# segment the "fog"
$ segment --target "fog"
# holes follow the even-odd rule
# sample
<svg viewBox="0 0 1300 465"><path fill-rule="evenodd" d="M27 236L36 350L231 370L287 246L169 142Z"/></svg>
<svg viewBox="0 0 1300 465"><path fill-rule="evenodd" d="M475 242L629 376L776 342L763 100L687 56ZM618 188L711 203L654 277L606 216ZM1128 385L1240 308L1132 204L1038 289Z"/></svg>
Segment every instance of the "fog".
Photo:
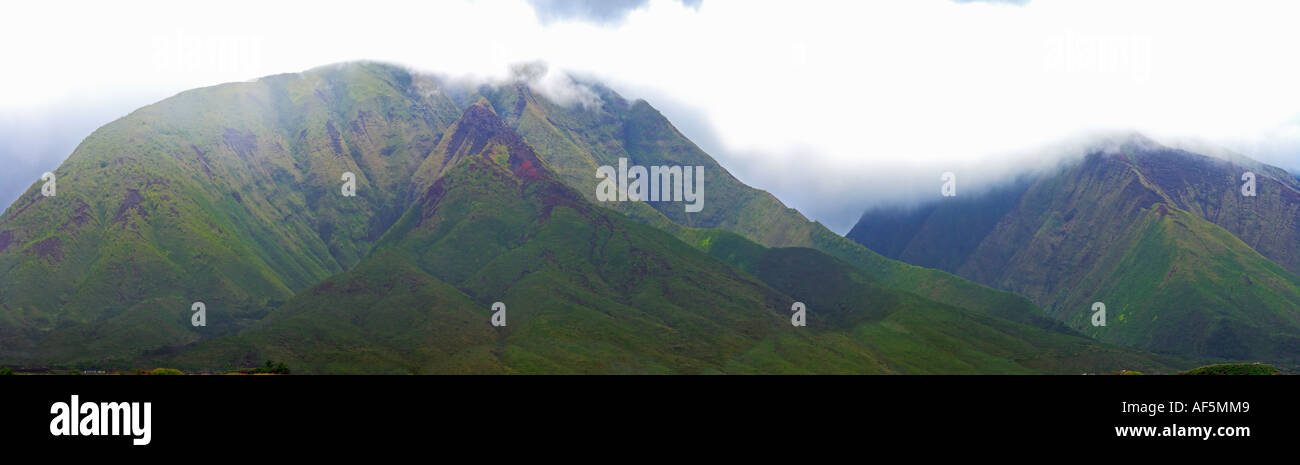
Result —
<svg viewBox="0 0 1300 465"><path fill-rule="evenodd" d="M1294 171L1300 171L1300 65L1293 57L1300 32L1293 24L1300 7L1293 2L1099 1L960 2L931 0L865 2L673 1L580 2L504 0L476 2L202 2L180 6L167 2L103 5L88 3L13 4L0 29L0 57L13 68L0 79L0 203L5 205L63 159L91 129L136 108L186 89L360 59L401 63L418 70L483 78L509 78L519 63L547 63L546 92L580 106L589 97L560 78L567 72L600 80L629 98L645 98L741 180L768 191L839 233L846 232L865 208L922 201L938 194L942 172L956 173L961 192L976 192L1022 172L1056 164L1077 152L1076 142L1087 135L1135 130L1158 140L1192 137Z"/></svg>

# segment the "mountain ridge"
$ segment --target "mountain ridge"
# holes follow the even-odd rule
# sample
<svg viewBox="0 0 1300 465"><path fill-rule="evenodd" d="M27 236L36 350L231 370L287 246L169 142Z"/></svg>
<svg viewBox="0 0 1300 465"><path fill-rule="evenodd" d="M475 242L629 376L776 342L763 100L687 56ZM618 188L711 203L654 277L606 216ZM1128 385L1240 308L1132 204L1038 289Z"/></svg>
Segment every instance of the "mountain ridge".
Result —
<svg viewBox="0 0 1300 465"><path fill-rule="evenodd" d="M1045 316L1025 298L950 275L889 260L810 221L772 196L738 182L644 101L628 103L611 90L600 88L601 108L564 107L536 94L521 82L459 90L436 78L380 63L352 63L189 91L139 110L96 131L59 169L59 195L41 199L36 185L0 217L0 360L113 368L172 361L203 364L247 363L251 354L296 360L319 372L343 372L373 363L388 372L497 371L720 371L1027 372L1121 368L1131 362L1158 370L1181 363L1097 344ZM762 247L777 246L770 263L849 263L856 277L835 292L852 295L863 285L898 305L885 319L810 335L789 332L786 310L792 298L709 253L712 228L731 230ZM642 164L700 164L709 169L706 214L691 217L677 205L648 202L592 202L595 167L620 157ZM492 296L512 293L546 309L537 337L506 348L483 320ZM191 327L189 317L192 302L205 302L211 327ZM951 325L993 338L991 343L925 325ZM356 196L341 194L340 175L355 174ZM586 236L619 245L603 253L578 240ZM282 342L293 338L325 357L311 358ZM588 329L597 349L585 348L572 325ZM685 302L714 319L703 319L672 302ZM605 305L624 313L612 321L600 316ZM896 345L874 347L866 333ZM813 247L816 253L783 250L791 246ZM629 292L661 307L626 299ZM903 367L912 355L928 362ZM447 312L431 312L425 297ZM690 355L673 354L671 340ZM591 358L613 354L614 364ZM805 348L804 356L780 348Z"/></svg>
<svg viewBox="0 0 1300 465"><path fill-rule="evenodd" d="M911 211L868 211L848 236L891 257L948 270L971 279L1028 296L1056 318L1100 340L1158 351L1233 360L1263 360L1296 363L1300 299L1300 278L1286 266L1295 256L1300 190L1284 171L1256 163L1246 164L1167 148L1143 138L1107 150L1097 151L1055 173L1047 173L976 196L943 200ZM1107 328L1090 325L1091 303L1102 302L1111 313ZM1242 196L1243 173L1256 172L1256 197Z"/></svg>
<svg viewBox="0 0 1300 465"><path fill-rule="evenodd" d="M238 335L210 340L177 354L168 364L180 367L246 363L264 358L283 360L307 373L358 370L379 373L470 372L515 373L669 372L676 373L820 372L917 373L954 372L1034 373L1091 371L1138 367L1144 370L1169 370L1169 361L946 306L875 284L850 266L809 248L769 249L722 230L692 230L709 254L656 229L590 203L538 163L527 145L511 147L507 159L492 142L517 142L491 110L475 105L453 126L473 143L440 145L450 152L430 158L454 160L355 269L336 276L289 301L281 310ZM808 296L811 307L807 328L793 328L783 311L794 299L769 285ZM756 260L730 267L714 257L728 247ZM489 310L497 300L506 308L508 325L488 326ZM370 312L395 313L420 325L392 327L392 317L370 318ZM426 341L413 349L386 341ZM926 328L938 321L953 328Z"/></svg>

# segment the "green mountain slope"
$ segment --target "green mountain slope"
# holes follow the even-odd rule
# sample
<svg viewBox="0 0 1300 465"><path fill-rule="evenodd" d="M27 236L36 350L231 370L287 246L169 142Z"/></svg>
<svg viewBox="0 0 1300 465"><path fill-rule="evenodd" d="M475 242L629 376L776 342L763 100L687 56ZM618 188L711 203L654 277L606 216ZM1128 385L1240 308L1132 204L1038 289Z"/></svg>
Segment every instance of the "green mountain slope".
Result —
<svg viewBox="0 0 1300 465"><path fill-rule="evenodd" d="M647 103L630 103L598 85L599 107L556 105L518 82L468 90L387 65L360 62L190 91L133 113L97 131L58 169L58 196L42 197L36 184L0 217L0 362L118 367L159 362L200 369L248 365L273 357L306 372L735 372L1001 373L1163 370L1179 363L1097 344L1049 319L1024 298L937 271L888 260L809 221L768 194L743 185L679 133ZM680 203L592 202L596 166L616 163L620 156L638 163L706 166L705 211L687 214ZM759 254L753 265L717 256L723 242ZM791 327L789 307L798 298L811 306L808 328ZM507 304L510 326L498 330L487 324L494 301ZM190 327L190 303L206 303L208 327ZM340 194L343 172L356 174L356 197Z"/></svg>
<svg viewBox="0 0 1300 465"><path fill-rule="evenodd" d="M532 145L560 179L594 202L597 180L594 174L599 165L617 166L619 158L626 158L632 166L703 166L706 172L704 209L698 213L688 213L681 202L603 202L599 204L680 236L685 228L717 228L731 231L769 247L810 247L845 261L886 285L958 307L1056 330L1063 327L1042 317L1043 312L1022 296L993 289L942 271L907 265L884 257L809 220L768 193L745 185L678 131L666 118L644 100L628 101L613 91L598 84L580 83L599 97L598 105L559 105L521 83L497 86L485 86L460 92L489 99L496 111Z"/></svg>
<svg viewBox="0 0 1300 465"><path fill-rule="evenodd" d="M1265 257L1293 273L1300 274L1300 180L1280 168L1263 164L1240 155L1224 154L1227 160L1174 149L1152 147L1147 150L1134 151L1130 160L1137 168L1173 205L1221 227L1230 232ZM1243 176L1247 171L1255 175L1255 196L1242 196Z"/></svg>
<svg viewBox="0 0 1300 465"><path fill-rule="evenodd" d="M284 360L303 372L431 373L460 372L541 373L702 373L706 372L1013 373L1112 371L1123 368L1166 371L1171 361L966 311L878 285L875 279L832 257L807 248L769 249L722 230L689 230L695 246L592 203L558 180L529 146L484 104L471 106L447 133L453 141L429 158L450 160L440 175L357 268L332 278L293 299L276 312L237 336L207 341L167 362L181 366L242 365L262 359ZM792 327L789 310L797 295L810 307L807 328ZM508 325L499 329L489 324L493 301L505 303Z"/></svg>
<svg viewBox="0 0 1300 465"><path fill-rule="evenodd" d="M1257 167L1258 197L1241 196L1241 165L1168 149L1141 138L1131 138L1113 151L1097 152L1058 173L1043 176L985 195L945 202L909 212L868 212L848 236L894 257L943 268L983 283L1026 295L1073 328L1104 341L1189 356L1295 364L1300 361L1300 277L1262 255L1241 239L1247 239L1284 261L1293 255L1288 238L1300 203L1289 177L1279 176L1266 167ZM1107 306L1107 326L1095 328L1089 321L1094 301Z"/></svg>
<svg viewBox="0 0 1300 465"><path fill-rule="evenodd" d="M436 144L445 126L458 117L460 111L429 82L387 65L351 64L189 91L141 109L94 131L57 170L57 195L43 198L36 183L0 217L0 359L27 363L88 361L107 363L229 332L262 316L297 292L355 264L408 206L410 173ZM205 302L209 314L206 328L190 327L191 303ZM357 196L345 198L341 193L343 172L356 174Z"/></svg>

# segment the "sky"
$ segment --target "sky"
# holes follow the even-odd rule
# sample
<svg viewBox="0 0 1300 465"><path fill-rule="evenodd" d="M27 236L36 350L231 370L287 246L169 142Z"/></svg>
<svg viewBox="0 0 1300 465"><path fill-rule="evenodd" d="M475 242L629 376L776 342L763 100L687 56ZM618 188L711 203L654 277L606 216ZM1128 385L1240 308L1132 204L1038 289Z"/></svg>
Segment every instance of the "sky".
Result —
<svg viewBox="0 0 1300 465"><path fill-rule="evenodd" d="M427 71L484 78L506 76L512 64L541 60L552 73L570 73L600 80L629 98L644 98L742 181L767 191L842 234L867 207L923 202L938 197L943 172L957 173L959 195L977 191L1019 173L1049 167L1070 155L1091 135L1133 130L1160 141L1195 139L1300 172L1300 63L1293 48L1300 43L1300 3L1251 1L977 1L921 0L880 1L642 0L588 1L534 0L403 2L277 2L228 0L217 2L26 2L10 5L0 23L0 60L7 68L0 76L0 203L5 205L60 163L91 130L132 110L187 89L361 59L388 61Z"/></svg>

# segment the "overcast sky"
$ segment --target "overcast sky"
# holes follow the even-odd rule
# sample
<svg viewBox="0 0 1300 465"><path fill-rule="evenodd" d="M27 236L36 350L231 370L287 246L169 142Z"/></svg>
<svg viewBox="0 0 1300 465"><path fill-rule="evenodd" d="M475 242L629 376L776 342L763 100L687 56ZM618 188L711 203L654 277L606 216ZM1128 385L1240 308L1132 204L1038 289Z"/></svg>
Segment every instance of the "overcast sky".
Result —
<svg viewBox="0 0 1300 465"><path fill-rule="evenodd" d="M937 197L942 171L957 172L960 187L973 189L1055 159L1053 148L1082 134L1133 129L1163 141L1195 137L1300 172L1300 26L1300 2L1097 1L959 2L944 0L793 2L698 0L403 2L372 0L364 2L98 2L94 3L26 2L8 5L0 24L0 59L7 67L0 79L0 202L5 205L63 159L94 128L134 109L186 89L359 59L392 61L425 70L487 77L504 75L511 63L544 59L554 72L568 71L600 79L630 98L645 98L743 181L768 191L843 234L866 207Z"/></svg>

